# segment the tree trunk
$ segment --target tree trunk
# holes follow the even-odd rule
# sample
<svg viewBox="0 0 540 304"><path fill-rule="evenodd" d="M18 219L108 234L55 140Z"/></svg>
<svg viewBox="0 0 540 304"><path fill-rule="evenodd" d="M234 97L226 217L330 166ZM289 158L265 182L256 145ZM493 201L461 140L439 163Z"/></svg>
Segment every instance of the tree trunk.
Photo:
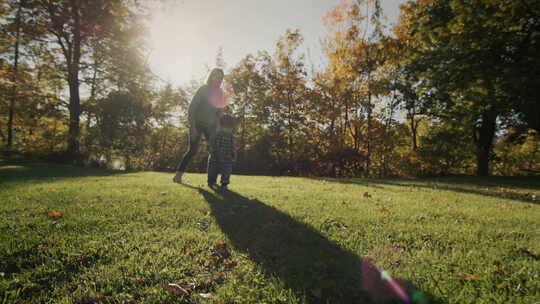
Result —
<svg viewBox="0 0 540 304"><path fill-rule="evenodd" d="M74 156L79 153L79 145L80 123L80 99L79 92L78 73L77 68L70 67L69 78L68 82L69 84L70 95L69 110L70 117L69 124L69 129L68 146L67 150L68 154Z"/></svg>
<svg viewBox="0 0 540 304"><path fill-rule="evenodd" d="M493 146L493 141L496 129L496 123L497 113L494 109L490 109L482 114L482 121L480 126L477 130L476 144L477 148L477 176L489 176L489 166L490 156Z"/></svg>
<svg viewBox="0 0 540 304"><path fill-rule="evenodd" d="M371 138L372 116L371 91L370 88L370 75L368 75L368 100L367 115L368 113L367 120L367 138L366 145L367 143L366 151L367 149L366 156L366 162L365 173L366 177L369 177L370 173L371 161L371 142L372 138Z"/></svg>
<svg viewBox="0 0 540 304"><path fill-rule="evenodd" d="M9 105L7 129L8 127L7 142L7 149L11 151L13 144L13 126L15 111L15 104L17 97L17 80L18 66L20 37L21 19L23 0L19 1L19 5L16 18L16 35L14 53L14 62L12 71L13 73L12 80L13 84L12 89L12 96Z"/></svg>
<svg viewBox="0 0 540 304"><path fill-rule="evenodd" d="M410 121L410 125L412 145L412 151L416 152L417 150L417 136L418 122L416 119L416 114L414 110L413 110L409 112L408 115Z"/></svg>
<svg viewBox="0 0 540 304"><path fill-rule="evenodd" d="M416 124L413 120L414 127L411 127L412 135L412 151L416 152L417 150L417 129Z"/></svg>
<svg viewBox="0 0 540 304"><path fill-rule="evenodd" d="M242 170L245 170L246 166L245 161L246 163L246 155L245 151L246 141L246 112L245 107L246 109L246 104L245 106L246 101L244 101L244 104L242 109L241 124L241 134L239 152L238 163L242 164ZM249 100L248 97L246 96L246 100Z"/></svg>
<svg viewBox="0 0 540 304"><path fill-rule="evenodd" d="M67 58L68 64L68 81L70 93L69 112L70 112L68 144L67 153L72 156L76 156L80 153L79 146L80 124L80 116L81 108L80 104L79 81L79 75L81 52L81 22L80 9L78 6L78 1L72 1L74 17L73 40L73 50L71 58Z"/></svg>

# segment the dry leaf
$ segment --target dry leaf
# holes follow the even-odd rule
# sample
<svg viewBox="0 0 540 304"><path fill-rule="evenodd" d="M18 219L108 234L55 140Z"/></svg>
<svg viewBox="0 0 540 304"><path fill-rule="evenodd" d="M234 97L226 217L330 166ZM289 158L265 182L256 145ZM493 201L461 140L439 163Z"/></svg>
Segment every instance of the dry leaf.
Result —
<svg viewBox="0 0 540 304"><path fill-rule="evenodd" d="M368 199L372 197L368 192L364 192L363 197Z"/></svg>
<svg viewBox="0 0 540 304"><path fill-rule="evenodd" d="M196 251L196 250L192 248L190 248L186 249L183 253L185 255L189 255L194 252Z"/></svg>
<svg viewBox="0 0 540 304"><path fill-rule="evenodd" d="M501 283L496 284L496 287L500 289L500 288L504 288L506 285L506 283L505 282L501 282Z"/></svg>
<svg viewBox="0 0 540 304"><path fill-rule="evenodd" d="M383 212L390 212L390 210L384 207L377 209L378 211Z"/></svg>
<svg viewBox="0 0 540 304"><path fill-rule="evenodd" d="M489 222L482 220L481 221L480 219L480 224L485 225Z"/></svg>
<svg viewBox="0 0 540 304"><path fill-rule="evenodd" d="M471 274L463 273L465 274L462 274L460 279L470 281L476 280L478 278L475 275Z"/></svg>
<svg viewBox="0 0 540 304"><path fill-rule="evenodd" d="M181 286L177 284L171 284L173 283L161 286L164 288L162 289L164 289L175 294L180 295L182 294L189 295L189 293L186 289Z"/></svg>
<svg viewBox="0 0 540 304"><path fill-rule="evenodd" d="M109 298L110 297L99 294L97 294L94 298L93 296L92 302L104 302L109 300Z"/></svg>
<svg viewBox="0 0 540 304"><path fill-rule="evenodd" d="M60 212L56 211L48 211L47 214L47 216L52 217L61 217L64 215Z"/></svg>

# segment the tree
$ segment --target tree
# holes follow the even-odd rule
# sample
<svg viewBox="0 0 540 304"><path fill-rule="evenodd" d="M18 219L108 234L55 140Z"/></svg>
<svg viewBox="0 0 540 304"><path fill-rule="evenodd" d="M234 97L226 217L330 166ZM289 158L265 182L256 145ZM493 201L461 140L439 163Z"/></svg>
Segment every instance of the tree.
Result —
<svg viewBox="0 0 540 304"><path fill-rule="evenodd" d="M348 138L352 140L352 149L363 155L364 164L362 169L365 175L370 175L375 150L374 141L378 140L372 135L377 124L376 120L380 113L376 113L376 107L381 105L383 96L391 94L389 87L385 85L388 72L384 62L388 60L388 53L382 20L382 13L380 2L375 0L359 0L352 3L344 1L330 11L325 17L326 22L332 33L328 39L325 48L329 61L327 76L334 82L332 86L333 98L338 100L339 120L340 138L345 141L337 145L344 147ZM389 110L394 107L385 107Z"/></svg>
<svg viewBox="0 0 540 304"><path fill-rule="evenodd" d="M126 168L142 167L136 163L144 153L150 130L150 120L152 112L152 105L147 101L127 92L116 91L111 93L105 98L98 100L97 105L98 113L96 116L98 120L97 125L99 131L97 139L100 146L106 151L107 159L111 160L114 155L122 155L126 160Z"/></svg>
<svg viewBox="0 0 540 304"><path fill-rule="evenodd" d="M538 62L538 44L533 38L538 32L539 20L533 13L538 11L538 1L483 0L479 1L465 0L435 0L433 1L409 1L402 9L401 25L404 29L400 31L406 37L409 50L407 54L409 67L416 72L423 85L423 90L432 98L428 107L431 114L443 119L451 117L459 113L467 115L476 147L477 175L488 175L494 137L498 127L498 119L509 114L513 108L519 111L520 106L534 104L528 93L516 94L522 84L517 85L513 83L518 75L518 79L532 78L535 85L538 77L534 76L538 71L536 67L525 73L521 63L529 64ZM539 96L535 93L531 96Z"/></svg>
<svg viewBox="0 0 540 304"><path fill-rule="evenodd" d="M260 134L264 132L262 125L266 125L268 121L268 116L265 106L267 95L269 88L267 82L259 68L261 60L252 55L247 55L230 71L226 77L226 81L231 84L235 94L234 102L229 107L231 111L239 120L237 125L238 143L238 162L241 171L248 172L248 168L253 168L254 164L249 158L247 152L256 140L255 135Z"/></svg>
<svg viewBox="0 0 540 304"><path fill-rule="evenodd" d="M69 88L69 131L67 151L69 155L77 155L80 150L80 126L81 104L80 92L81 72L86 68L92 44L109 35L116 29L122 27L122 23L126 22L130 13L126 2L119 0L61 0L57 1L47 0L37 1L39 12L42 18L41 22L46 30L51 43L55 44L64 62L64 72Z"/></svg>
<svg viewBox="0 0 540 304"><path fill-rule="evenodd" d="M275 157L276 165L281 173L296 172L299 162L297 158L303 154L299 152L304 148L297 139L303 136L304 126L304 111L306 102L303 97L306 91L305 80L304 58L303 54L296 55L297 50L304 39L298 30L287 30L277 43L274 56L264 53L260 55L261 65L261 72L268 86L267 95L264 106L264 112L267 116L266 125L272 136L271 145L271 151Z"/></svg>
<svg viewBox="0 0 540 304"><path fill-rule="evenodd" d="M15 120L17 103L23 101L24 97L23 91L26 89L18 84L28 83L29 74L27 67L22 59L25 54L22 52L23 48L28 47L33 40L39 35L38 31L32 25L36 22L30 13L31 5L25 0L13 0L11 1L6 1L5 7L7 16L3 24L3 33L7 39L7 44L2 46L2 52L7 56L7 61L12 63L6 75L8 88L6 86L7 99L9 100L8 109L6 147L9 151L13 148L14 132L14 124Z"/></svg>

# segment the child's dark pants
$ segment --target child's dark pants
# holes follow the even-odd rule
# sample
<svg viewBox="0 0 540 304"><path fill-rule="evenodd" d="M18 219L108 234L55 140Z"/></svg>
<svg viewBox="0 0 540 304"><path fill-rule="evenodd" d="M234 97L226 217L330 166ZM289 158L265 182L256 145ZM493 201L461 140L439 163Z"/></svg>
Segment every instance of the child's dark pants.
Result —
<svg viewBox="0 0 540 304"><path fill-rule="evenodd" d="M233 163L231 162L218 161L217 159L213 159L211 155L208 160L208 185L212 185L216 184L218 174L221 174L221 185L224 186L228 185L230 182L230 176L232 172L232 167Z"/></svg>

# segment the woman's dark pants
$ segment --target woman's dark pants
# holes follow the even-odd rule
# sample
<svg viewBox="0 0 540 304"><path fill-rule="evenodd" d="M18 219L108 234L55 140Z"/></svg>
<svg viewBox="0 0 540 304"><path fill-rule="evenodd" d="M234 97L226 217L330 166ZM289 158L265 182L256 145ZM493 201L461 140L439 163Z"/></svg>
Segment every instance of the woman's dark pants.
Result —
<svg viewBox="0 0 540 304"><path fill-rule="evenodd" d="M190 129L189 142L189 149L184 155L182 160L175 171L185 172L186 168L188 165L191 159L198 151L201 137L204 136L209 145L216 132L216 127L210 127L196 126L199 134L196 136L192 136Z"/></svg>

